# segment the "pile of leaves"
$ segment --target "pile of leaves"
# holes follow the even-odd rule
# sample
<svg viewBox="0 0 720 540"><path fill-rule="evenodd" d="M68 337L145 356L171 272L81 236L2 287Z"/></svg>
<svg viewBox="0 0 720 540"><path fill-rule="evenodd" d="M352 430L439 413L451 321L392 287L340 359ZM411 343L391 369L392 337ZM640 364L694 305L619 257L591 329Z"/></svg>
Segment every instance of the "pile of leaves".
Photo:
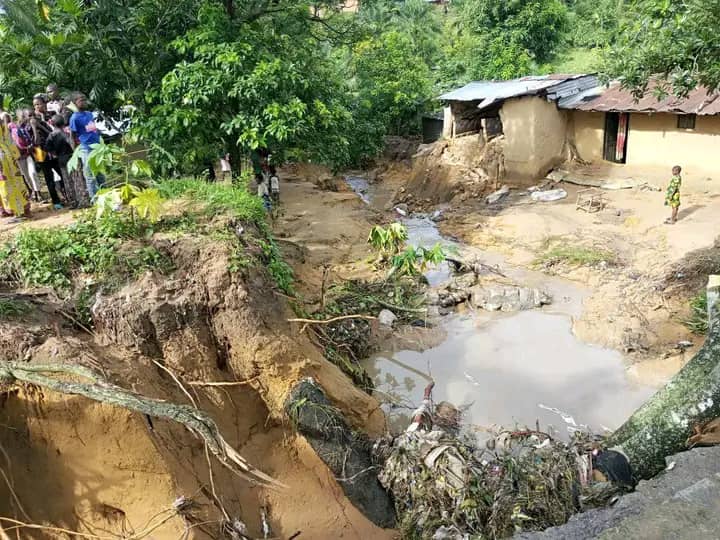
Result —
<svg viewBox="0 0 720 540"><path fill-rule="evenodd" d="M403 538L412 539L436 538L504 538L521 531L542 530L565 523L572 515L580 510L585 499L581 497L581 456L587 455L587 439L579 435L568 444L536 430L498 432L487 448L480 448L475 438L467 434L456 436L443 430L426 431L405 432L388 445L375 445L385 465L379 476L381 483L393 494Z"/></svg>

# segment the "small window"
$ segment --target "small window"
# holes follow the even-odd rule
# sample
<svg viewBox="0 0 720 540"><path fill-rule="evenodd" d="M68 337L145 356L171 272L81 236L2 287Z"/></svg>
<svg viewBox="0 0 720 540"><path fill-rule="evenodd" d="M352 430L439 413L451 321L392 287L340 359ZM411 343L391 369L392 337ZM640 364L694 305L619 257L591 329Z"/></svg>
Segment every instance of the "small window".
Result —
<svg viewBox="0 0 720 540"><path fill-rule="evenodd" d="M696 115L692 114L686 115L679 115L677 119L677 127L680 129L688 129L690 130L695 129L696 119Z"/></svg>

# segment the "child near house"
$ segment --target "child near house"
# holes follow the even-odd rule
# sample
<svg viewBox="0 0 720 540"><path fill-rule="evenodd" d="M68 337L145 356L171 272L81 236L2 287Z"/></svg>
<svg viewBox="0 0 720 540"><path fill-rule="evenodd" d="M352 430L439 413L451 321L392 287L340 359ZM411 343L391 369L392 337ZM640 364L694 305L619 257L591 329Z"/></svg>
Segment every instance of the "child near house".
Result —
<svg viewBox="0 0 720 540"><path fill-rule="evenodd" d="M673 175L671 179L666 192L665 205L671 207L671 217L665 220L665 224L674 224L677 222L679 209L681 203L680 196L680 189L682 181L681 175L682 167L675 165L672 170Z"/></svg>

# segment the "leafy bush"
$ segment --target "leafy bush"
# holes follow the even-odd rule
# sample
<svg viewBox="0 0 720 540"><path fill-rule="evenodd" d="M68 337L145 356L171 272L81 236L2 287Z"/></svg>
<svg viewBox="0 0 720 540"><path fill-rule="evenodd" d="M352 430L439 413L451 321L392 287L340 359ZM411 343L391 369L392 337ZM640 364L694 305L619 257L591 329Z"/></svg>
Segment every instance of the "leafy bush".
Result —
<svg viewBox="0 0 720 540"><path fill-rule="evenodd" d="M379 260L383 261L388 260L399 253L408 237L407 228L399 222L391 223L386 229L379 225L372 228L368 237L368 242L379 254Z"/></svg>

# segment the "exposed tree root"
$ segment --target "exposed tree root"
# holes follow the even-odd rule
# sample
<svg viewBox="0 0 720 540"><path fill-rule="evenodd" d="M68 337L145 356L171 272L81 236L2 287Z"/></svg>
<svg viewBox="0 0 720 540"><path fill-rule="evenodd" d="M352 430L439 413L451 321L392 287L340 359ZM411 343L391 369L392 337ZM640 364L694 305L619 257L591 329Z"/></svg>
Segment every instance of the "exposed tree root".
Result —
<svg viewBox="0 0 720 540"><path fill-rule="evenodd" d="M32 384L65 394L80 395L96 401L118 406L153 417L163 418L177 422L185 426L189 431L202 440L221 463L236 474L253 483L279 487L285 486L251 465L222 437L216 424L205 412L189 406L172 403L139 395L103 380L99 374L83 366L67 364L37 365L17 362L0 362L0 383L10 384L21 382ZM88 379L93 383L81 383L48 376L48 373Z"/></svg>

